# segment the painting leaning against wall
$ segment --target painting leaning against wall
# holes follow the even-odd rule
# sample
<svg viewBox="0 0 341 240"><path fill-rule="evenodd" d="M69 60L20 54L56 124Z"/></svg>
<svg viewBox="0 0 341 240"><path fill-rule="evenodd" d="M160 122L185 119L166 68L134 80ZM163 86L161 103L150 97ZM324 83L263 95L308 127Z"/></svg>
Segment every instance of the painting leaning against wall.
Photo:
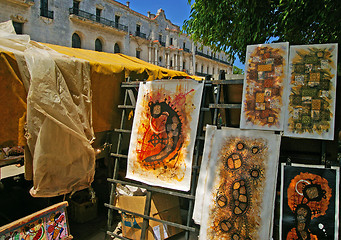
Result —
<svg viewBox="0 0 341 240"><path fill-rule="evenodd" d="M338 44L322 44L318 45L312 45L290 46L290 83L285 97L289 99L284 129L284 135L292 137L321 139L328 140L333 140L334 136L335 103L336 97L337 67L337 60Z"/></svg>
<svg viewBox="0 0 341 240"><path fill-rule="evenodd" d="M192 80L158 80L140 84L130 143L128 157L127 178L153 185L185 191L190 190L190 184L192 168L192 158L196 134L204 83Z"/></svg>
<svg viewBox="0 0 341 240"><path fill-rule="evenodd" d="M201 217L200 240L209 239L254 239L262 240L271 238L271 230L273 215L274 199L276 183L280 141L280 137L270 132L251 130L253 131L249 131L227 128L219 130L213 135L214 139L211 145L210 154L205 156L210 156L209 167L207 171L206 187L205 191Z"/></svg>

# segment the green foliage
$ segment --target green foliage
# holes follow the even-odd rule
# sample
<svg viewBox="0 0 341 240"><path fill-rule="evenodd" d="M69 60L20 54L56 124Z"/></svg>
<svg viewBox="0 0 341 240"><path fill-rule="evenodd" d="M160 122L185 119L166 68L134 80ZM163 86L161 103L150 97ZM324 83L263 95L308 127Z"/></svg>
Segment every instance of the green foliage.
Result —
<svg viewBox="0 0 341 240"><path fill-rule="evenodd" d="M237 55L243 63L245 60L245 54L247 45L269 42L275 39L279 42L283 41L287 41L291 44L337 43L341 40L341 29L340 25L341 13L341 1L337 0L239 0L195 0L191 7L191 14L189 19L184 22L183 31L191 36L193 40L209 46L216 50L222 50L232 55ZM190 5L193 1L189 0Z"/></svg>
<svg viewBox="0 0 341 240"><path fill-rule="evenodd" d="M239 68L235 66L233 66L233 74L244 74L244 70Z"/></svg>

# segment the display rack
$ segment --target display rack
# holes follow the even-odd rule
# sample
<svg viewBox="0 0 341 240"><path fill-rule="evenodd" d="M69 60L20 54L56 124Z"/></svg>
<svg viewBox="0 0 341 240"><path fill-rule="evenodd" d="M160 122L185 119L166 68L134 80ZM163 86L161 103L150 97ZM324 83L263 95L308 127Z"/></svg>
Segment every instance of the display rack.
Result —
<svg viewBox="0 0 341 240"><path fill-rule="evenodd" d="M117 134L117 139L116 148L112 147L110 151L110 158L114 160L113 177L107 179L111 186L109 203L104 205L108 208L108 216L106 238L110 236L120 239L129 239L118 235L113 232L113 218L115 210L123 212L143 218L143 222L141 236L141 240L145 240L146 232L150 220L158 222L185 230L185 240L189 239L189 233L198 231L192 222L192 216L194 204L196 187L200 166L200 158L202 154L204 143L204 133L206 124L216 125L219 129L221 126L234 127L239 127L239 123L231 122L231 110L236 109L241 109L241 96L239 96L239 101L231 100L229 93L234 91L233 86L242 86L244 75L228 75L220 74L218 80L205 80L198 124L198 129L195 144L191 180L191 187L189 192L183 192L156 187L128 180L119 180L119 175L120 163L127 160L128 156L124 153L122 145L125 140L130 139L131 129L131 125L127 124L130 111L135 111L138 89L140 81L129 82L129 81L122 83L121 88L124 93L123 105L117 107L122 110L120 129L114 129L115 134ZM151 203L151 197L153 192L167 194L187 199L188 203L187 219L185 224L180 224L168 221L157 219L149 216ZM116 189L117 184L133 186L146 189L147 192L144 213L144 215L114 206ZM313 164L322 164L327 167L330 166L330 162L327 158L326 146L326 141L319 141L321 154L311 154L303 155L294 151L285 152L281 148L280 161L289 164L307 158L315 157Z"/></svg>

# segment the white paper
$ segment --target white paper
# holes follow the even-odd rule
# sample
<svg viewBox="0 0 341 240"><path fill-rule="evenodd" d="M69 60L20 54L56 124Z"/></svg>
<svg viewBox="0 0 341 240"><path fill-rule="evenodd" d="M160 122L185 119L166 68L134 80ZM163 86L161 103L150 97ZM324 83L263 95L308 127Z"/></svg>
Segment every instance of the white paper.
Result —
<svg viewBox="0 0 341 240"><path fill-rule="evenodd" d="M186 191L190 190L190 185L192 169L192 161L201 101L204 83L192 80L162 80L160 81L152 81L140 84L133 125L129 149L128 158L127 178L146 183L146 184Z"/></svg>

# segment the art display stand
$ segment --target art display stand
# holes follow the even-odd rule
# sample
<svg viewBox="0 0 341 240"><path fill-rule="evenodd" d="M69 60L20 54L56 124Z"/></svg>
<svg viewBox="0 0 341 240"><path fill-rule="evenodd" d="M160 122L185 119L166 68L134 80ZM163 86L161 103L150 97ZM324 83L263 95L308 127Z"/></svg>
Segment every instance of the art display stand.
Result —
<svg viewBox="0 0 341 240"><path fill-rule="evenodd" d="M123 104L117 107L122 110L120 129L114 129L117 143L111 145L110 153L110 161L114 161L113 168L113 177L107 179L111 185L110 198L109 203L104 205L108 208L108 214L106 240L109 236L121 239L130 239L118 235L113 232L113 218L115 210L143 218L143 222L141 230L141 240L146 239L146 235L150 220L181 229L185 231L185 239L189 239L190 232L198 232L197 228L193 227L192 216L196 189L205 137L205 124L216 125L219 129L221 125L229 127L239 127L239 117L240 113L242 88L244 75L226 75L221 74L218 80L205 80L205 84L202 99L200 113L198 121L198 129L195 143L192 169L191 184L191 188L189 192L183 192L152 186L122 178L119 173L126 163L127 157L127 149L124 149L126 144L128 147L131 132L132 112L135 108L139 84L139 80L133 82L127 81L121 84L121 90L124 94ZM187 199L188 205L185 224L181 224L160 219L150 216L150 211L153 193L161 193ZM117 184L126 185L146 189L145 205L143 214L134 212L115 206L116 188ZM287 151L281 147L280 162L303 162L314 157L312 164L321 164L328 167L332 164L327 158L327 145L326 141L314 140L319 142L320 146L320 154L313 153L305 155L291 150ZM276 203L280 196L277 193ZM287 143L293 140L287 139ZM275 215L275 221L279 218ZM232 96L236 93L236 97ZM277 235L275 230L274 235ZM275 222L275 229L277 225Z"/></svg>

